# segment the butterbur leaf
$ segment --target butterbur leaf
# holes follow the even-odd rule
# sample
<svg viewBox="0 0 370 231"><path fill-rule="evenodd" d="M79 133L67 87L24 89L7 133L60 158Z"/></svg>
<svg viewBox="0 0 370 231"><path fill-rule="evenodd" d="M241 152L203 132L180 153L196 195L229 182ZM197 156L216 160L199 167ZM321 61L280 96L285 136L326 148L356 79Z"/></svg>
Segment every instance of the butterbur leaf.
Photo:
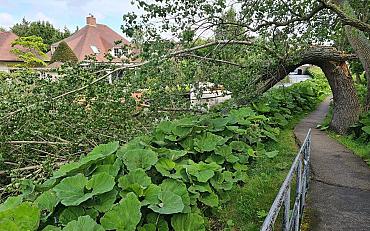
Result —
<svg viewBox="0 0 370 231"><path fill-rule="evenodd" d="M43 218L44 221L52 214L55 208L60 201L58 197L56 195L54 191L50 190L47 191L42 193L35 201L35 203L38 207L40 209L43 211L47 211L47 212Z"/></svg>
<svg viewBox="0 0 370 231"><path fill-rule="evenodd" d="M160 186L162 192L163 191L168 191L172 192L181 197L184 207L182 211L183 212L185 213L190 212L190 199L188 191L186 185L182 182L172 179L165 179Z"/></svg>
<svg viewBox="0 0 370 231"><path fill-rule="evenodd" d="M115 184L115 180L114 177L106 173L98 173L100 174L93 175L91 179L87 182L86 187L89 190L93 189L92 194L95 195L96 195L104 193L112 190Z"/></svg>
<svg viewBox="0 0 370 231"><path fill-rule="evenodd" d="M80 231L84 230L95 231L103 231L105 230L102 226L98 224L89 216L81 216L76 220L69 222L63 230L64 231Z"/></svg>
<svg viewBox="0 0 370 231"><path fill-rule="evenodd" d="M198 151L203 153L204 152L214 151L218 145L223 145L227 140L220 136L208 132L204 134L195 138L194 142L195 148Z"/></svg>
<svg viewBox="0 0 370 231"><path fill-rule="evenodd" d="M112 154L117 150L119 146L119 142L110 142L112 143L104 144L100 145L94 148L88 155L84 157L78 162L74 162L63 165L62 165L58 171L54 172L53 177L54 178L59 178L65 176L74 174L80 172L88 167L92 164L95 163L100 160L103 159Z"/></svg>
<svg viewBox="0 0 370 231"><path fill-rule="evenodd" d="M202 203L208 206L213 207L217 207L219 204L218 196L216 194L212 192L213 193L202 193L200 198L199 199Z"/></svg>
<svg viewBox="0 0 370 231"><path fill-rule="evenodd" d="M228 156L232 154L232 149L231 147L227 145L222 145L224 146L220 146L215 149L215 153L219 155L224 157Z"/></svg>
<svg viewBox="0 0 370 231"><path fill-rule="evenodd" d="M137 191L138 188L142 189L138 191L142 192L145 188L151 184L151 178L147 175L143 169L139 168L134 170L130 172L126 175L119 178L119 187L120 187L125 190L130 191L130 190L136 192L139 197L142 194Z"/></svg>
<svg viewBox="0 0 370 231"><path fill-rule="evenodd" d="M156 205L150 205L149 208L156 212L160 214L172 214L181 212L184 208L184 204L181 198L181 197L170 191L162 191L158 196L159 201L160 199L160 203Z"/></svg>
<svg viewBox="0 0 370 231"><path fill-rule="evenodd" d="M192 163L186 166L185 166L189 174L196 177L199 182L206 182L210 179L215 175L215 171L219 171L221 170L221 166L213 162L208 164L201 162L197 163L199 164Z"/></svg>
<svg viewBox="0 0 370 231"><path fill-rule="evenodd" d="M194 230L201 231L205 231L205 228L204 221L203 217L196 213L188 213L186 214L176 214L172 216L171 220L171 224L174 230L177 231L196 231Z"/></svg>
<svg viewBox="0 0 370 231"><path fill-rule="evenodd" d="M63 179L59 184L55 186L53 190L55 191L62 204L66 206L76 206L89 199L95 195L98 195L112 190L115 184L114 177L113 177L106 173L100 173L95 175L88 181L86 177L82 174L78 174L74 176ZM93 190L89 193L85 193L85 186L89 190Z"/></svg>
<svg viewBox="0 0 370 231"><path fill-rule="evenodd" d="M109 210L113 207L113 205L116 200L118 192L117 190L113 189L112 191L104 193L95 197L94 197L93 201L89 202L93 205L91 206L96 209L100 212L105 212Z"/></svg>
<svg viewBox="0 0 370 231"><path fill-rule="evenodd" d="M86 177L82 174L77 174L77 175L63 179L60 183L53 188L53 189L56 193L62 204L69 206L77 205L90 198L86 198L84 193L85 185L86 185L88 181Z"/></svg>
<svg viewBox="0 0 370 231"><path fill-rule="evenodd" d="M81 216L85 215L85 210L81 207L74 206L72 207L68 207L66 208L60 213L59 218L59 222L64 225L66 225L70 222L76 220Z"/></svg>
<svg viewBox="0 0 370 231"><path fill-rule="evenodd" d="M240 152L247 152L247 150L251 147L244 142L240 141L233 141L229 144L232 149Z"/></svg>
<svg viewBox="0 0 370 231"><path fill-rule="evenodd" d="M35 230L38 228L40 219L40 209L35 205L28 202L24 202L10 209L0 212L0 230L12 230L16 231L31 230Z"/></svg>
<svg viewBox="0 0 370 231"><path fill-rule="evenodd" d="M162 158L156 163L155 168L156 168L158 172L162 174L162 176L170 176L171 174L170 170L171 171L175 169L176 163L169 159L163 158Z"/></svg>
<svg viewBox="0 0 370 231"><path fill-rule="evenodd" d="M141 214L140 210L141 206L140 202L137 197L134 193L130 192L120 203L116 205L101 218L101 223L105 229L109 230L128 231L135 231L138 224L141 218Z"/></svg>
<svg viewBox="0 0 370 231"><path fill-rule="evenodd" d="M276 151L266 152L265 151L265 155L269 158L273 158L278 155L279 151L275 150Z"/></svg>
<svg viewBox="0 0 370 231"><path fill-rule="evenodd" d="M41 230L44 231L60 231L63 230L59 227L54 226L50 225L48 225L43 229Z"/></svg>
<svg viewBox="0 0 370 231"><path fill-rule="evenodd" d="M158 160L157 153L153 152L152 150L144 149L131 149L133 150L128 150L124 153L123 157L123 161L129 171L141 168L145 170L149 170L157 161Z"/></svg>
<svg viewBox="0 0 370 231"><path fill-rule="evenodd" d="M16 207L20 204L22 203L23 199L23 197L21 196L17 196L13 197L8 197L6 201L2 204L0 204L0 212L7 210L12 209Z"/></svg>
<svg viewBox="0 0 370 231"><path fill-rule="evenodd" d="M143 207L145 205L151 204L152 205L158 204L159 202L158 196L161 191L161 188L158 186L154 184L150 184L144 192L144 196L145 196L144 200L142 202Z"/></svg>
<svg viewBox="0 0 370 231"><path fill-rule="evenodd" d="M163 157L174 161L179 159L187 154L187 151L183 150L175 150L164 148L160 148L156 150L161 158L162 157Z"/></svg>

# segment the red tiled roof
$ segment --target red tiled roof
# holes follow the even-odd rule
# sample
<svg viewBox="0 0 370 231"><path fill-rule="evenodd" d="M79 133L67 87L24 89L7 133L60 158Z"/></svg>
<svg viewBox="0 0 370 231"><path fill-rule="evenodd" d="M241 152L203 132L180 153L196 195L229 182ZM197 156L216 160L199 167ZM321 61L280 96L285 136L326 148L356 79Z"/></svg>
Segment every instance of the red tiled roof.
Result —
<svg viewBox="0 0 370 231"><path fill-rule="evenodd" d="M9 51L12 49L11 43L15 40L19 37L15 34L11 32L0 32L0 61L19 61L19 59L17 58L18 57Z"/></svg>
<svg viewBox="0 0 370 231"><path fill-rule="evenodd" d="M122 41L122 44L129 44L129 41L128 41L120 35L105 25L99 24L88 25L84 27L69 37L61 41L64 41L65 41L73 51L79 60L79 61L83 61L86 56L95 54L91 46L95 46L99 50L99 54L96 54L97 61L107 61L104 57L115 45L115 41ZM55 48L59 45L60 42L51 45Z"/></svg>

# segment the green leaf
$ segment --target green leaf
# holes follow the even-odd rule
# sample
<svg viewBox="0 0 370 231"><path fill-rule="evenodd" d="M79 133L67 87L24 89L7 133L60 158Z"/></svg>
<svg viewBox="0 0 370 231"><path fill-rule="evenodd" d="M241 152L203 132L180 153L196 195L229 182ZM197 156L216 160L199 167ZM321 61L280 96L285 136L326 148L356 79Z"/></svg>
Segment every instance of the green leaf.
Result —
<svg viewBox="0 0 370 231"><path fill-rule="evenodd" d="M14 197L8 197L6 201L2 204L0 204L0 212L7 210L12 209L16 207L20 204L21 204L23 200L23 196L16 196Z"/></svg>
<svg viewBox="0 0 370 231"><path fill-rule="evenodd" d="M40 209L35 205L28 202L24 202L10 209L0 212L0 230L13 231L35 230L38 228L40 219Z"/></svg>
<svg viewBox="0 0 370 231"><path fill-rule="evenodd" d="M240 152L247 152L247 150L251 147L244 142L242 141L233 141L229 144L232 149Z"/></svg>
<svg viewBox="0 0 370 231"><path fill-rule="evenodd" d="M88 167L92 164L95 163L100 160L103 159L112 154L117 150L119 146L119 142L110 142L112 143L104 144L100 145L94 148L88 155L84 157L78 162L73 162L68 164L62 165L58 171L54 172L53 177L54 178L59 178L64 176L76 174L76 173L80 172Z"/></svg>
<svg viewBox="0 0 370 231"><path fill-rule="evenodd" d="M113 207L115 200L116 202L118 191L114 189L113 190L97 196L91 199L93 201L89 201L89 204L91 204L93 208L97 209L99 212L103 212L103 213L109 210Z"/></svg>
<svg viewBox="0 0 370 231"><path fill-rule="evenodd" d="M207 164L203 162L199 162L198 164L194 163L187 165L185 167L190 175L195 176L199 182L206 182L214 176L216 170L217 171L221 171L221 166L213 162L208 164Z"/></svg>
<svg viewBox="0 0 370 231"><path fill-rule="evenodd" d="M219 204L218 196L216 194L212 192L213 193L202 193L200 198L199 199L202 203L208 206L213 207L217 207Z"/></svg>
<svg viewBox="0 0 370 231"><path fill-rule="evenodd" d="M59 222L64 225L66 225L70 222L76 220L81 216L85 215L85 210L81 207L77 207L73 206L75 207L68 207L66 208L60 213L59 218Z"/></svg>
<svg viewBox="0 0 370 231"><path fill-rule="evenodd" d="M188 191L186 186L185 183L182 182L177 180L171 179L165 179L160 185L161 191L168 191L172 192L181 197L182 201L184 205L184 208L182 212L185 213L190 212L190 199Z"/></svg>
<svg viewBox="0 0 370 231"><path fill-rule="evenodd" d="M147 175L143 169L139 168L132 171L127 174L128 175L123 176L118 180L119 184L118 184L123 190L128 191L133 191L138 196L142 196L143 194L144 189L146 189L151 183L151 178Z"/></svg>
<svg viewBox="0 0 370 231"><path fill-rule="evenodd" d="M88 181L86 177L82 174L78 174L74 176L63 179L59 184L55 186L53 190L55 191L62 204L66 206L76 206L89 199L95 195L101 194L112 190L115 184L114 178L106 173L100 173L95 175ZM85 193L85 185L88 190L93 190L89 193Z"/></svg>
<svg viewBox="0 0 370 231"><path fill-rule="evenodd" d="M158 172L162 174L162 176L171 176L171 171L175 169L176 163L169 159L163 158L162 158L156 163L155 168L156 168Z"/></svg>
<svg viewBox="0 0 370 231"><path fill-rule="evenodd" d="M370 126L365 126L361 128L361 129L369 135L370 135Z"/></svg>
<svg viewBox="0 0 370 231"><path fill-rule="evenodd" d="M171 160L175 161L184 156L187 154L187 151L183 150L175 150L164 148L160 148L156 150L158 153L160 157L164 157Z"/></svg>
<svg viewBox="0 0 370 231"><path fill-rule="evenodd" d="M50 225L48 225L43 229L41 230L44 231L60 231L63 230L59 227L54 226Z"/></svg>
<svg viewBox="0 0 370 231"><path fill-rule="evenodd" d="M184 204L181 197L170 191L162 191L158 196L159 201L161 202L157 205L150 205L149 208L156 212L160 214L172 214L182 212L184 208Z"/></svg>
<svg viewBox="0 0 370 231"><path fill-rule="evenodd" d="M214 151L215 150L217 146L223 145L227 140L220 136L208 132L204 134L195 138L194 142L195 148L198 151L203 153L204 152Z"/></svg>
<svg viewBox="0 0 370 231"><path fill-rule="evenodd" d="M60 201L54 191L50 190L47 191L42 193L35 201L35 202L40 209L42 210L46 210L53 213L54 209L59 202Z"/></svg>
<svg viewBox="0 0 370 231"><path fill-rule="evenodd" d="M189 213L187 214L175 214L171 219L171 223L174 230L175 231L196 231L194 230L201 231L205 231L204 219L199 214L195 213Z"/></svg>
<svg viewBox="0 0 370 231"><path fill-rule="evenodd" d="M150 184L144 192L145 199L142 202L143 207L145 205L152 204L150 205L158 204L159 202L158 196L160 193L161 192L161 188L158 186L154 184Z"/></svg>
<svg viewBox="0 0 370 231"><path fill-rule="evenodd" d="M149 170L158 160L157 153L153 152L152 150L144 149L131 149L133 150L128 150L124 152L123 157L123 161L129 171L141 168L145 170Z"/></svg>
<svg viewBox="0 0 370 231"><path fill-rule="evenodd" d="M81 216L83 217L79 217L78 220L76 220L69 222L63 230L64 231L81 231L85 230L94 231L103 231L105 230L102 226L98 224L89 216Z"/></svg>
<svg viewBox="0 0 370 231"><path fill-rule="evenodd" d="M269 158L273 158L278 155L279 151L277 150L269 152L265 152L265 155Z"/></svg>
<svg viewBox="0 0 370 231"><path fill-rule="evenodd" d="M114 229L120 231L135 231L138 224L141 218L141 214L140 210L141 206L140 202L137 197L134 193L130 192L120 203L116 205L101 218L101 223L104 227L104 228L109 230Z"/></svg>

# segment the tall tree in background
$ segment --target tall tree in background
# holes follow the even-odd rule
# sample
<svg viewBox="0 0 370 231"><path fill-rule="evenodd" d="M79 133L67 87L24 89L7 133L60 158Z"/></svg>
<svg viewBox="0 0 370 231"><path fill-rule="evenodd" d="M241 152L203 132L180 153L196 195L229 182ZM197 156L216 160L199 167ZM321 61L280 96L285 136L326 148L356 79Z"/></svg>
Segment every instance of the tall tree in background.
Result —
<svg viewBox="0 0 370 231"><path fill-rule="evenodd" d="M23 18L22 22L15 24L11 29L11 31L21 37L34 36L32 35L37 36L42 38L45 44L49 46L54 43L59 41L71 35L71 32L65 27L62 31L58 29L57 29L50 23L46 21L42 21L30 22Z"/></svg>
<svg viewBox="0 0 370 231"><path fill-rule="evenodd" d="M33 36L29 36L27 37L21 37L17 38L13 43L12 41L12 48L11 52L18 56L18 58L24 62L24 63L19 65L17 66L24 67L39 67L46 66L45 59L47 59L45 52L47 48L47 45L43 43L43 39L41 37Z"/></svg>

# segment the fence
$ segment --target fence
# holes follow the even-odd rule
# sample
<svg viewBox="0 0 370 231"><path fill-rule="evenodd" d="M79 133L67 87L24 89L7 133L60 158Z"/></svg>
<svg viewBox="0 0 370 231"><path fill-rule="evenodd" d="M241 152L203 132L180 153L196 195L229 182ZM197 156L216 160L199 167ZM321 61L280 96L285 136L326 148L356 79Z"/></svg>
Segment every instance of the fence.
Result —
<svg viewBox="0 0 370 231"><path fill-rule="evenodd" d="M305 199L308 187L310 171L309 168L310 159L311 137L311 128L307 134L305 139L293 163L287 176L284 181L262 226L261 231L265 231L274 230L275 223L278 217L280 209L283 207L283 213L281 225L283 231L293 230L296 231L300 230L301 221L305 204ZM292 185L295 178L295 197L293 201L294 203L291 210L291 197Z"/></svg>

